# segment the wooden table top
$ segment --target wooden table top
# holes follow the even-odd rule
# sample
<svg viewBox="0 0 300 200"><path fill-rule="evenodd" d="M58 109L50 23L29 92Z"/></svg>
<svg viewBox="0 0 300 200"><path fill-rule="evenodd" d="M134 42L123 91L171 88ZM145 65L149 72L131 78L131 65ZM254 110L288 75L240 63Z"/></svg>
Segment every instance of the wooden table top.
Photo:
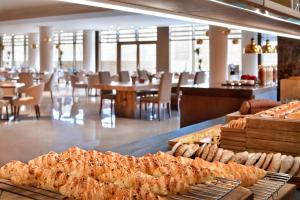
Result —
<svg viewBox="0 0 300 200"><path fill-rule="evenodd" d="M109 90L126 91L130 91L134 92L144 90L158 89L159 87L159 81L156 80L151 83L148 81L147 81L144 83L140 83L138 82L134 84L131 82L114 82L114 81L109 84L99 84L95 86L95 88L105 90ZM178 79L173 79L172 82L172 87L176 87L178 83Z"/></svg>
<svg viewBox="0 0 300 200"><path fill-rule="evenodd" d="M3 88L17 88L17 89L22 87L26 85L23 83L8 82L0 82L0 87Z"/></svg>

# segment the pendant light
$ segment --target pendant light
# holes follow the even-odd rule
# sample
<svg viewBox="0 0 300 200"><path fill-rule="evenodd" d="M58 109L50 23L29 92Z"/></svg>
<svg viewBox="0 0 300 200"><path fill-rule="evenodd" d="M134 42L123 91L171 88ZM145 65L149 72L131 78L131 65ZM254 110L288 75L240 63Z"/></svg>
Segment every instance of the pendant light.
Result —
<svg viewBox="0 0 300 200"><path fill-rule="evenodd" d="M249 54L253 53L260 54L262 53L262 49L260 45L259 45L255 42L254 38L251 38L251 42L250 44L246 46L245 50L245 54Z"/></svg>
<svg viewBox="0 0 300 200"><path fill-rule="evenodd" d="M268 39L267 38L266 43L262 48L263 53L276 53L276 48L274 47L270 44L270 40Z"/></svg>

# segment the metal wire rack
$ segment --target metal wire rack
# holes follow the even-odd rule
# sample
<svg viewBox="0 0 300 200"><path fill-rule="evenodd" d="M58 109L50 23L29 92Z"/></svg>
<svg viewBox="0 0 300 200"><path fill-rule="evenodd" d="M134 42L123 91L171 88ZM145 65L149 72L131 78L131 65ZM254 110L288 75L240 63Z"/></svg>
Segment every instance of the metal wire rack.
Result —
<svg viewBox="0 0 300 200"><path fill-rule="evenodd" d="M254 193L254 199L257 200L269 200L276 199L278 192L291 178L291 176L287 174L270 172L267 172L267 174L264 178L259 180L256 184L248 188Z"/></svg>
<svg viewBox="0 0 300 200"><path fill-rule="evenodd" d="M240 181L235 181L229 180L222 178L215 178L215 179L209 182L192 186L189 192L184 194L171 196L167 198L169 199L180 200L193 200L198 199L213 200L217 200L222 198L232 191L240 185Z"/></svg>

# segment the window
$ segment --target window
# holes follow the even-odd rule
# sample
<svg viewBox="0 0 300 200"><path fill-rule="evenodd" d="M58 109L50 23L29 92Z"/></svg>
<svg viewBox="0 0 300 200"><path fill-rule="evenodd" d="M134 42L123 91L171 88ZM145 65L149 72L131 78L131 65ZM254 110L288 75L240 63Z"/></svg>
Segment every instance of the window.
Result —
<svg viewBox="0 0 300 200"><path fill-rule="evenodd" d="M152 74L156 73L156 44L140 44L140 66L139 66L141 70L146 70L149 72L154 73Z"/></svg>
<svg viewBox="0 0 300 200"><path fill-rule="evenodd" d="M138 31L138 41L157 41L157 28L155 27L150 27L148 28L139 29Z"/></svg>
<svg viewBox="0 0 300 200"><path fill-rule="evenodd" d="M110 31L103 31L99 33L101 34L99 38L101 40L98 42L101 42L99 46L100 50L99 49L100 55L100 71L109 71L113 76L113 74L117 74L117 31L113 30L108 30Z"/></svg>
<svg viewBox="0 0 300 200"><path fill-rule="evenodd" d="M133 72L137 70L137 45L135 44L130 44L128 45L121 45L121 69L122 71L126 71Z"/></svg>
<svg viewBox="0 0 300 200"><path fill-rule="evenodd" d="M80 69L84 68L83 67L83 32L79 32L75 33L75 50L74 55L75 53L75 60L74 58L75 63L75 67L76 66Z"/></svg>
<svg viewBox="0 0 300 200"><path fill-rule="evenodd" d="M3 54L3 61L4 67L9 68L13 67L12 66L13 59L12 54L12 45L13 43L12 36L3 36L3 43L4 47Z"/></svg>
<svg viewBox="0 0 300 200"><path fill-rule="evenodd" d="M230 33L228 36L228 65L231 64L238 65L239 67L240 70L241 68L242 61L241 58L242 54L241 39L241 30L231 29Z"/></svg>
<svg viewBox="0 0 300 200"><path fill-rule="evenodd" d="M208 31L208 26L198 25L182 25L178 26L170 26L170 42L171 72L181 72L186 71L190 72L199 70L199 69L207 71L209 70L209 39L206 35L207 29Z"/></svg>
<svg viewBox="0 0 300 200"><path fill-rule="evenodd" d="M61 59L62 61L62 65L64 68L77 67L75 66L74 65L74 33L61 33L60 36L60 49L62 53Z"/></svg>
<svg viewBox="0 0 300 200"><path fill-rule="evenodd" d="M18 67L25 67L26 62L25 55L25 51L26 45L24 49L25 37L24 35L17 35L13 37L14 45L14 59L13 57L14 66Z"/></svg>
<svg viewBox="0 0 300 200"><path fill-rule="evenodd" d="M119 38L119 42L129 42L136 41L137 35L135 34L137 34L135 29L129 29L127 30L119 30L118 32Z"/></svg>

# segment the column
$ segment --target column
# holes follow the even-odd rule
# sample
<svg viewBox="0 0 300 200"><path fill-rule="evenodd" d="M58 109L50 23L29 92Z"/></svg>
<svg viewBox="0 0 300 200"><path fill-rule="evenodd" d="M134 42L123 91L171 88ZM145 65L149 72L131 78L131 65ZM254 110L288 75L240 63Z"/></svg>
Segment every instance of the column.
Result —
<svg viewBox="0 0 300 200"><path fill-rule="evenodd" d="M40 70L39 55L39 34L37 33L29 33L28 36L28 66L31 67L36 68L34 69Z"/></svg>
<svg viewBox="0 0 300 200"><path fill-rule="evenodd" d="M169 27L158 27L157 32L157 41L156 54L156 58L157 72L161 71L168 72L170 71L169 56L170 52L169 51L170 42L169 41Z"/></svg>
<svg viewBox="0 0 300 200"><path fill-rule="evenodd" d="M0 68L4 67L3 62L3 52L4 48L3 43L3 38L4 37L0 36Z"/></svg>
<svg viewBox="0 0 300 200"><path fill-rule="evenodd" d="M228 76L227 55L227 34L225 33L226 29L226 28L214 26L210 26L209 30L209 34L210 56L210 62L209 83L212 84L220 84L226 80Z"/></svg>
<svg viewBox="0 0 300 200"><path fill-rule="evenodd" d="M95 72L96 67L96 63L95 61L96 57L95 50L95 31L91 30L84 30L83 33L83 68L86 72L87 71Z"/></svg>
<svg viewBox="0 0 300 200"><path fill-rule="evenodd" d="M252 37L257 43L257 33L246 31L242 31L242 53L242 74L258 75L258 55L256 54L245 54L243 53L246 46L250 44Z"/></svg>
<svg viewBox="0 0 300 200"><path fill-rule="evenodd" d="M54 65L53 60L53 31L52 27L45 26L41 26L40 29L40 71L43 72L47 71L48 72L52 72L54 67L52 66Z"/></svg>

